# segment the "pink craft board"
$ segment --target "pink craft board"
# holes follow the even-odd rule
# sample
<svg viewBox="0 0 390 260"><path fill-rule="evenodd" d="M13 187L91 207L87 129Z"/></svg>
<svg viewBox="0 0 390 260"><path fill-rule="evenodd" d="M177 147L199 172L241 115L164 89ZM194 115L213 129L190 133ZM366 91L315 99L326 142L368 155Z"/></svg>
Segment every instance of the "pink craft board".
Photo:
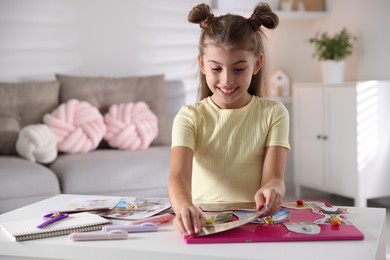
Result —
<svg viewBox="0 0 390 260"><path fill-rule="evenodd" d="M321 228L321 233L314 235L303 234L291 232L281 223L268 225L260 224L246 224L240 227L219 233L200 237L184 237L185 242L189 244L216 243L232 243L255 242L279 242L314 241L322 241L345 240L364 240L364 235L353 225L342 225L338 228L334 228L330 225L319 225ZM291 214L289 222L301 222L312 221L323 218L323 215L313 213L311 209L289 209Z"/></svg>

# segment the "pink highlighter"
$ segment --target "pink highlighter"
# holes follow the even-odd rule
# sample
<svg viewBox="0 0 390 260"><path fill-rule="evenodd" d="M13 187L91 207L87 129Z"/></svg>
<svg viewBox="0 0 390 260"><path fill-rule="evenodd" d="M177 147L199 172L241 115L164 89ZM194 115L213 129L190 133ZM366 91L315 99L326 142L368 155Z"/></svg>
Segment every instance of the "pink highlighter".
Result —
<svg viewBox="0 0 390 260"><path fill-rule="evenodd" d="M172 220L174 217L172 214L168 213L160 215L159 215L148 218L132 221L125 223L125 225L141 224L143 223L150 222L158 224L166 223Z"/></svg>

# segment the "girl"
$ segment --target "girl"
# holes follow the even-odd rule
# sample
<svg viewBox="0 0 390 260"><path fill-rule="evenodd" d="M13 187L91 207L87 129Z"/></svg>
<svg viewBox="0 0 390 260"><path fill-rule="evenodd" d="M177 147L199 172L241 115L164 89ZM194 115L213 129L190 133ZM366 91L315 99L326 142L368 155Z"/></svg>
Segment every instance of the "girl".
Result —
<svg viewBox="0 0 390 260"><path fill-rule="evenodd" d="M282 104L261 98L265 58L261 27L272 29L278 25L278 17L267 4L258 4L249 20L241 16L229 14L217 17L212 14L208 5L200 4L193 8L188 17L189 22L200 24L201 30L198 60L200 71L200 101L193 105L184 106L175 117L172 135L171 170L169 180L169 195L172 207L176 215L175 224L184 235L192 235L200 233L201 229L205 224L205 220L200 210L194 206L194 202L227 201L254 201L258 210L266 206L268 210L267 214L273 214L279 210L285 193L284 176L286 154L289 149L288 134L289 127L288 112Z"/></svg>

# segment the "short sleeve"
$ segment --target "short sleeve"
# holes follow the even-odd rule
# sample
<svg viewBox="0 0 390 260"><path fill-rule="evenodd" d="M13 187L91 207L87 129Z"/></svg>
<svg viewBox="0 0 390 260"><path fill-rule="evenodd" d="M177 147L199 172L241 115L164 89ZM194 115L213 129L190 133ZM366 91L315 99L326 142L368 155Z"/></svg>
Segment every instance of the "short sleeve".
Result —
<svg viewBox="0 0 390 260"><path fill-rule="evenodd" d="M172 143L171 147L184 146L194 150L195 144L195 120L194 113L189 106L183 106L179 111L175 117L173 122L172 133Z"/></svg>
<svg viewBox="0 0 390 260"><path fill-rule="evenodd" d="M283 104L279 103L275 103L278 104L274 106L273 113L270 114L271 119L270 123L271 123L266 142L266 146L279 146L284 147L289 150L291 149L289 143L289 115L288 111Z"/></svg>

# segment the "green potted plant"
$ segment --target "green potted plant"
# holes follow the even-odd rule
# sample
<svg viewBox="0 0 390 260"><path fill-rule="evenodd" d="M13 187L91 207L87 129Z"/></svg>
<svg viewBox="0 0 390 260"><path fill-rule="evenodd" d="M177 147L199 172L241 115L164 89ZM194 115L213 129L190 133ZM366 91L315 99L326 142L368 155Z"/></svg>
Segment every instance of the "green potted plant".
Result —
<svg viewBox="0 0 390 260"><path fill-rule="evenodd" d="M313 57L318 59L321 63L322 67L322 73L324 82L329 83L338 83L343 81L344 75L345 59L352 54L353 46L353 42L357 38L349 32L345 27L340 32L335 34L333 37L329 36L327 32L320 33L316 33L315 37L310 38L309 41L314 47Z"/></svg>

